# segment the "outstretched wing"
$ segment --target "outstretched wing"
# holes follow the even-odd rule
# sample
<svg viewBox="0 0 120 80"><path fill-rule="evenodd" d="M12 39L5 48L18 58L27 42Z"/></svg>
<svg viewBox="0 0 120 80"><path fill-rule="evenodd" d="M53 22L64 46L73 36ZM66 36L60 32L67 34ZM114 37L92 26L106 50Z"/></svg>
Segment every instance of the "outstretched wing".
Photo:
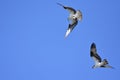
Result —
<svg viewBox="0 0 120 80"><path fill-rule="evenodd" d="M95 43L93 43L91 44L90 53L91 58L92 57L96 64L101 62L101 58L97 53L97 51Z"/></svg>
<svg viewBox="0 0 120 80"><path fill-rule="evenodd" d="M115 68L111 66L107 64L108 65L104 65L105 68L110 68L114 69Z"/></svg>
<svg viewBox="0 0 120 80"><path fill-rule="evenodd" d="M102 62L103 65L101 67L108 68L112 68L114 67L110 66L107 60L108 59L104 59Z"/></svg>
<svg viewBox="0 0 120 80"><path fill-rule="evenodd" d="M63 5L59 3L56 3L61 6L62 6L62 7L70 12L70 14L75 14L76 12L76 10L71 7L68 7Z"/></svg>
<svg viewBox="0 0 120 80"><path fill-rule="evenodd" d="M65 38L71 33L74 28L78 23L77 19L73 19L75 20L72 20L72 24L69 24L68 28L65 35Z"/></svg>

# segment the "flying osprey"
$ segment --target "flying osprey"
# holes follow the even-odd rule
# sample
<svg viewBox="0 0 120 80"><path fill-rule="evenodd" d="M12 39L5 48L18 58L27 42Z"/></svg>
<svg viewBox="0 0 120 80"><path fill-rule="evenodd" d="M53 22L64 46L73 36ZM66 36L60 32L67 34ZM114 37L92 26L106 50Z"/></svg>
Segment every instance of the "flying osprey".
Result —
<svg viewBox="0 0 120 80"><path fill-rule="evenodd" d="M77 11L71 7L68 7L63 5L59 3L56 3L61 6L62 6L62 7L70 12L70 14L68 18L68 21L71 20L71 23L70 23L66 32L65 37L66 37L71 33L74 28L78 23L78 20L82 21L82 14L80 10L77 10Z"/></svg>
<svg viewBox="0 0 120 80"><path fill-rule="evenodd" d="M107 59L103 59L102 61L101 57L97 54L97 51L95 43L92 43L91 46L90 51L90 55L93 59L95 62L95 66L94 64L92 68L96 68L100 67L107 68L114 68L112 66L108 65L108 63Z"/></svg>

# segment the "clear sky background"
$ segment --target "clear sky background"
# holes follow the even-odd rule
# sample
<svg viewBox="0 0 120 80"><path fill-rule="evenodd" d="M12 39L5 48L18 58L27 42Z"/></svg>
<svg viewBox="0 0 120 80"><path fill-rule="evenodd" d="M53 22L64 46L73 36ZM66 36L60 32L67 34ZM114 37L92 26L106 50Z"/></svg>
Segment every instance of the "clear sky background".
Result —
<svg viewBox="0 0 120 80"><path fill-rule="evenodd" d="M120 0L0 0L0 80L99 80L120 80ZM66 39L64 38L68 25L67 17L69 13L60 6L56 4L56 2L81 10L83 14L83 21L78 23L72 32ZM106 58L109 62L115 69L104 69L102 68L94 69L90 68L95 64L90 56L90 46L92 42L96 43L98 53L103 59Z"/></svg>

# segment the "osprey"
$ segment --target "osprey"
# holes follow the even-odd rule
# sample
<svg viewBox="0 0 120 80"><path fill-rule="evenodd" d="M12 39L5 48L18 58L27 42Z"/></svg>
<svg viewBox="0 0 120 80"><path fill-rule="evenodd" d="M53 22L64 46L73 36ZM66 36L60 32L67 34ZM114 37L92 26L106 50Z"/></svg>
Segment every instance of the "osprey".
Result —
<svg viewBox="0 0 120 80"><path fill-rule="evenodd" d="M108 63L107 59L103 59L102 61L101 57L97 54L97 51L95 43L92 43L91 46L90 51L90 55L93 59L95 62L95 66L94 64L92 68L96 68L100 67L107 68L114 68L112 66L108 65Z"/></svg>
<svg viewBox="0 0 120 80"><path fill-rule="evenodd" d="M68 7L63 5L59 3L56 3L61 6L65 9L69 11L70 15L69 14L68 21L72 20L71 21L71 22L68 26L68 28L66 32L65 37L67 37L78 23L78 19L80 21L82 21L82 14L80 10L76 10L71 7Z"/></svg>

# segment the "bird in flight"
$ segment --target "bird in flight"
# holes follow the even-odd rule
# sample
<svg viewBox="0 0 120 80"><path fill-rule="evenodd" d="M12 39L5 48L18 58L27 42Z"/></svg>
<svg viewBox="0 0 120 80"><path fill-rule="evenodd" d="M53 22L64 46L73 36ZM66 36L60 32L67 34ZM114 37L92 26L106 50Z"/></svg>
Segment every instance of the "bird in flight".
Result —
<svg viewBox="0 0 120 80"><path fill-rule="evenodd" d="M65 9L69 11L70 15L69 13L68 21L72 20L71 21L71 23L69 23L68 28L65 35L65 38L71 33L74 28L78 23L78 19L80 21L82 21L82 12L80 10L76 10L71 7L68 7L63 5L59 3L56 3L61 6Z"/></svg>
<svg viewBox="0 0 120 80"><path fill-rule="evenodd" d="M103 59L103 61L101 58L98 54L97 52L96 45L95 43L92 43L90 49L90 55L93 59L95 62L95 66L94 64L92 68L100 68L98 67L107 68L114 68L112 66L108 65L108 63L107 59Z"/></svg>

